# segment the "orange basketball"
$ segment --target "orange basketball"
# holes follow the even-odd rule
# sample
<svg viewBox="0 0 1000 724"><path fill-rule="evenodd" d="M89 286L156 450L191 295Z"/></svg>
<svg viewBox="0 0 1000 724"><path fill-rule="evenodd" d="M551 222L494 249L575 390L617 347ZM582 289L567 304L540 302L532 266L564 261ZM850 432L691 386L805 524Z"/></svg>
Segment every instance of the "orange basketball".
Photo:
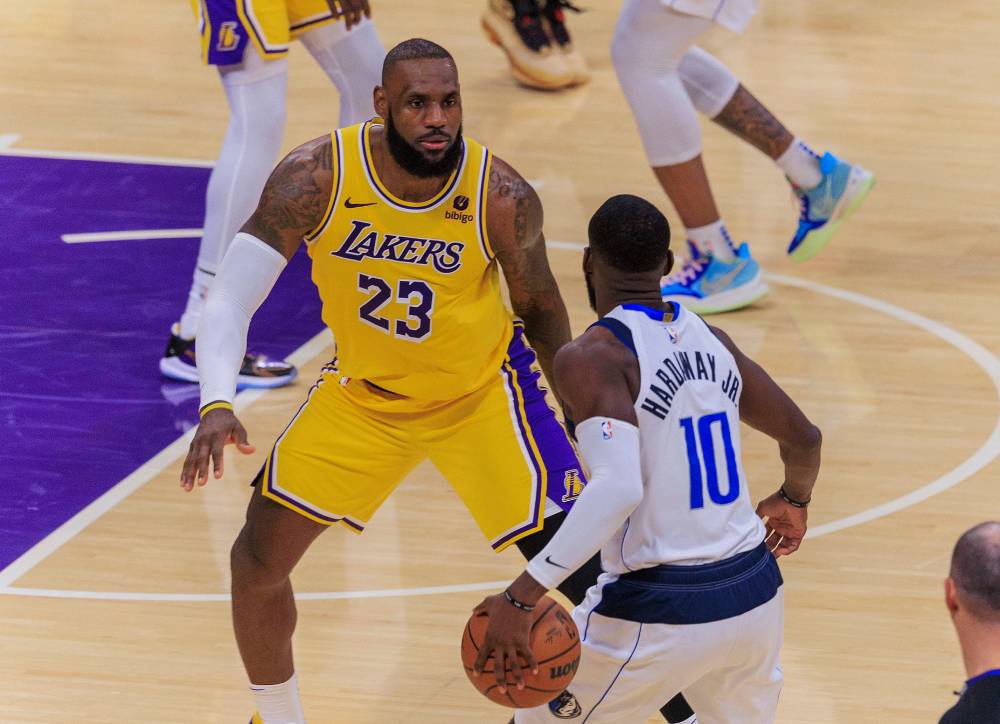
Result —
<svg viewBox="0 0 1000 724"><path fill-rule="evenodd" d="M538 674L533 674L529 668L523 668L525 689L517 689L508 664L506 680L508 685L506 693L499 693L493 667L495 659L491 656L479 677L473 677L472 668L485 635L488 621L488 614L472 614L462 635L461 653L464 669L472 684L489 699L504 706L520 708L534 707L548 702L565 690L576 673L581 653L581 646L578 630L569 613L554 599L544 595L538 602L533 613L530 643L538 665Z"/></svg>

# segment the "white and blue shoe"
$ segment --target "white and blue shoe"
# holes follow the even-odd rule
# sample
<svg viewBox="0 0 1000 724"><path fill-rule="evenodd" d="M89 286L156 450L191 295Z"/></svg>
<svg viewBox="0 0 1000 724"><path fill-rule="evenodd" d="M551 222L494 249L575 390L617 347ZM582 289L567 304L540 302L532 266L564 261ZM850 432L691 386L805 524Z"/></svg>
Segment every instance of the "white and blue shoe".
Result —
<svg viewBox="0 0 1000 724"><path fill-rule="evenodd" d="M743 243L735 252L737 257L730 262L724 262L713 256L702 252L689 241L691 257L684 263L680 271L665 278L662 283L661 290L664 301L676 302L697 314L712 314L730 311L747 306L757 301L767 294L768 288L758 263L752 258L747 244Z"/></svg>
<svg viewBox="0 0 1000 724"><path fill-rule="evenodd" d="M810 259L825 247L843 221L858 208L874 185L875 177L871 172L841 160L827 151L820 159L820 170L823 176L822 181L814 188L807 190L792 186L800 206L800 218L797 230L788 248L788 253L794 261L800 262Z"/></svg>

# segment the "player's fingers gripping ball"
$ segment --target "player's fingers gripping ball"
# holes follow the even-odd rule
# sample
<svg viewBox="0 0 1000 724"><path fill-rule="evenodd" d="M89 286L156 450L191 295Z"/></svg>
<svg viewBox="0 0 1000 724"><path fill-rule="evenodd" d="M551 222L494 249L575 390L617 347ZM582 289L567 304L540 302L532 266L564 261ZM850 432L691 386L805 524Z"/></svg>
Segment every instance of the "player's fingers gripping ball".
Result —
<svg viewBox="0 0 1000 724"><path fill-rule="evenodd" d="M484 639L489 618L487 613L473 613L464 630L461 643L461 655L465 672L474 686L490 700L507 707L528 708L547 703L565 690L577 671L581 653L579 632L569 613L557 601L545 595L538 602L532 614L530 645L538 665L537 675L522 663L525 688L517 689L508 661L506 668L506 692L501 693L498 688L494 669L495 657L491 655L479 677L473 676L473 667Z"/></svg>

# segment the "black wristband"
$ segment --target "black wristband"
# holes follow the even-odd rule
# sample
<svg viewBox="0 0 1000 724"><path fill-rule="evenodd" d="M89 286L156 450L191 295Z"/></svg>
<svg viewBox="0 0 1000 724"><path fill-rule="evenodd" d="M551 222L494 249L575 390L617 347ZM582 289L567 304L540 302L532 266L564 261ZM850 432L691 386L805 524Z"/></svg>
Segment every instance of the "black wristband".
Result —
<svg viewBox="0 0 1000 724"><path fill-rule="evenodd" d="M530 605L522 602L512 597L508 590L504 590L503 594L508 603L518 609L529 613L535 609L535 605Z"/></svg>
<svg viewBox="0 0 1000 724"><path fill-rule="evenodd" d="M779 493L782 499L787 503L797 508L806 508L811 501L811 497L804 501L795 500L786 493L782 485L779 489Z"/></svg>

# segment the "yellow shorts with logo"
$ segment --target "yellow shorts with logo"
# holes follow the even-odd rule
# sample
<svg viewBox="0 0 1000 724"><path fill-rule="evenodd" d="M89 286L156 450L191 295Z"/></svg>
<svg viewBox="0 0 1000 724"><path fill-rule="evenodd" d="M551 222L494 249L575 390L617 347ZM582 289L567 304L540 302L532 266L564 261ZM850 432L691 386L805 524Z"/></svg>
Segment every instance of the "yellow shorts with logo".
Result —
<svg viewBox="0 0 1000 724"><path fill-rule="evenodd" d="M291 39L305 31L334 20L326 0L190 0L198 17L204 63L215 65L241 64L247 43L251 43L265 60L286 57Z"/></svg>
<svg viewBox="0 0 1000 724"><path fill-rule="evenodd" d="M419 463L429 458L455 490L494 549L500 550L542 527L545 511L552 503L567 511L586 483L572 445L538 385L539 374L533 366L534 354L523 340L523 328L517 325L507 357L494 380L462 398L415 409L413 401L388 394L361 380L344 378L336 368L329 365L290 424L276 442L259 479L263 495L317 522L328 525L340 523L359 533L402 479Z"/></svg>

